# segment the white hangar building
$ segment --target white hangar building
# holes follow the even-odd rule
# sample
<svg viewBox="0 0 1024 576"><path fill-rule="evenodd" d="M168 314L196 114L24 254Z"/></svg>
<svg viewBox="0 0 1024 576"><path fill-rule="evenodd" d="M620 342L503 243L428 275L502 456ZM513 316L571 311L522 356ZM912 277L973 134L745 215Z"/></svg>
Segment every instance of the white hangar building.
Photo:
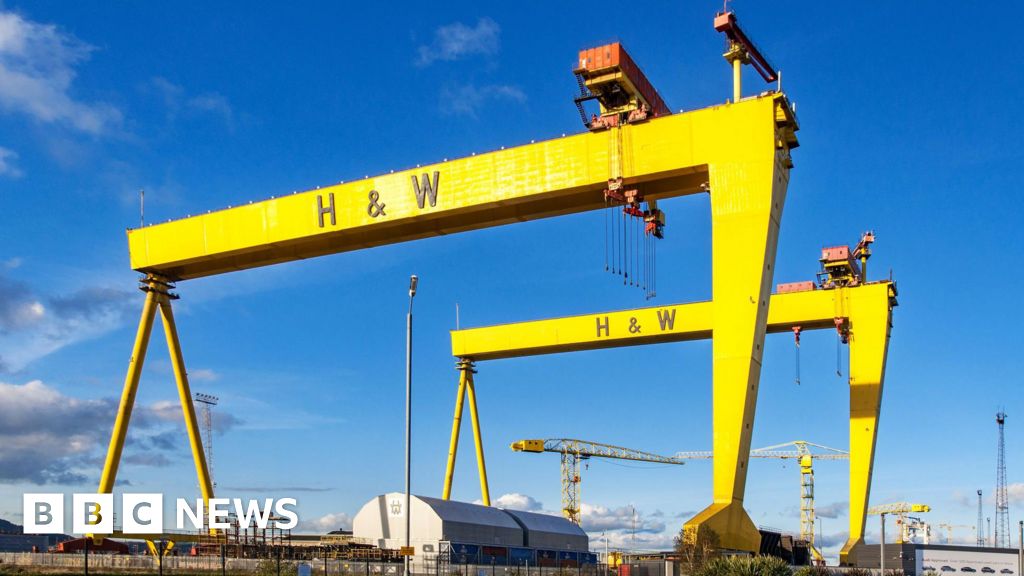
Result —
<svg viewBox="0 0 1024 576"><path fill-rule="evenodd" d="M589 538L581 528L562 517L523 511L508 510L462 502L411 495L411 544L415 549L414 561L447 553L449 562L512 565L526 564L573 565L596 562L596 556L589 554ZM394 492L374 497L360 509L353 520L353 535L384 549L398 549L405 545L405 494Z"/></svg>

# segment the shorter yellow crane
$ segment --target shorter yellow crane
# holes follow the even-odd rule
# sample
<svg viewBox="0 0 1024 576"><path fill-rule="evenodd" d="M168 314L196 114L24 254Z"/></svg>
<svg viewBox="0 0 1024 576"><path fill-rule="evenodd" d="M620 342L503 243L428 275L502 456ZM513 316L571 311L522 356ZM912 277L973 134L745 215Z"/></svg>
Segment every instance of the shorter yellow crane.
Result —
<svg viewBox="0 0 1024 576"><path fill-rule="evenodd" d="M800 537L810 543L816 557L820 556L815 547L815 529L814 479L813 460L848 460L850 454L846 451L800 440L751 450L750 458L796 459L800 465L800 489L801 497L800 514L801 518ZM679 452L675 456L682 459L711 459L711 452ZM783 450L790 447L794 448L791 450Z"/></svg>
<svg viewBox="0 0 1024 576"><path fill-rule="evenodd" d="M664 456L633 449L583 440L562 438L564 439L530 439L513 442L510 447L513 451L537 453L548 452L560 453L561 459L562 483L562 514L576 525L580 524L580 461L595 457L681 465L685 464L684 460L676 457Z"/></svg>
<svg viewBox="0 0 1024 576"><path fill-rule="evenodd" d="M948 545L953 543L954 537L953 530L956 528L966 528L975 533L975 537L971 539L971 544L976 543L977 539L976 535L977 527L973 525L957 525L945 523L941 523L937 526L944 531L945 537L945 543Z"/></svg>
<svg viewBox="0 0 1024 576"><path fill-rule="evenodd" d="M925 504L921 504L902 502L897 503L878 505L870 507L867 511L867 515L876 515L880 516L881 531L880 532L880 572L885 575L885 516L888 514L896 515L901 526L905 526L908 513L926 513L931 511L931 507ZM897 543L902 544L904 539L904 532L902 529Z"/></svg>

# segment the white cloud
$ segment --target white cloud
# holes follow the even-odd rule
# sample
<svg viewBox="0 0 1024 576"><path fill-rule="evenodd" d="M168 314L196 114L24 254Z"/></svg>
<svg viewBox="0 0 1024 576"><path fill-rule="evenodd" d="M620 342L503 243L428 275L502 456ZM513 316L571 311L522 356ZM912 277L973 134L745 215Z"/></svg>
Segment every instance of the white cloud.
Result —
<svg viewBox="0 0 1024 576"><path fill-rule="evenodd" d="M815 504L815 512L816 516L828 519L835 519L845 515L848 509L848 501L840 501L827 504ZM791 516L800 516L800 511L798 507L790 507L786 509L786 513Z"/></svg>
<svg viewBox="0 0 1024 576"><path fill-rule="evenodd" d="M0 382L0 467L0 483L17 482L71 484L80 484L99 472L102 461L100 455L108 440L117 403L114 399L82 399L66 395L37 379L20 385ZM136 406L133 415L133 424L123 461L131 464L149 466L166 466L177 450L183 452L187 444L179 428L166 426L171 413L166 407L174 403L168 401L149 406ZM181 418L180 407L176 412L177 420Z"/></svg>
<svg viewBox="0 0 1024 576"><path fill-rule="evenodd" d="M507 493L492 501L492 506L513 510L529 511L546 513L551 514L557 514L554 512L544 511L542 503L530 496L518 493ZM476 500L475 503L482 504L482 500Z"/></svg>
<svg viewBox="0 0 1024 576"><path fill-rule="evenodd" d="M198 369L193 369L188 371L189 380L200 381L215 381L219 379L219 374L214 371L214 370L206 368L202 368Z"/></svg>
<svg viewBox="0 0 1024 576"><path fill-rule="evenodd" d="M469 55L493 55L499 51L500 43L500 27L496 22L489 18L484 17L479 19L475 27L471 27L459 22L441 26L435 30L433 42L428 45L423 45L418 48L418 64L424 66L428 65L436 61L454 61Z"/></svg>
<svg viewBox="0 0 1024 576"><path fill-rule="evenodd" d="M22 176L23 172L15 165L15 161L18 157L17 153L7 148L0 147L0 175L16 178Z"/></svg>
<svg viewBox="0 0 1024 576"><path fill-rule="evenodd" d="M105 287L84 288L65 296L50 296L38 293L22 283L10 279L0 274L0 351L0 372L20 370L30 363L71 344L97 337L119 327L138 305L131 292Z"/></svg>
<svg viewBox="0 0 1024 576"><path fill-rule="evenodd" d="M1024 483L1011 483L1007 485L1007 494L1008 502L1016 504L1024 502Z"/></svg>
<svg viewBox="0 0 1024 576"><path fill-rule="evenodd" d="M297 532L316 533L321 534L337 530L351 530L352 526L352 518L346 513L340 512L338 513L332 513L310 520L301 520L297 528Z"/></svg>
<svg viewBox="0 0 1024 576"><path fill-rule="evenodd" d="M191 98L187 101L187 105L191 108L200 111L214 113L222 116L225 122L230 123L232 118L232 109L226 97L218 93L213 92L199 95Z"/></svg>
<svg viewBox="0 0 1024 576"><path fill-rule="evenodd" d="M12 11L0 12L0 109L8 112L25 114L37 121L48 124L55 123L65 125L82 132L95 135L104 134L121 126L122 114L118 109L108 103L87 103L73 97L71 88L76 75L76 66L88 59L94 48L52 25L33 22Z"/></svg>
<svg viewBox="0 0 1024 576"><path fill-rule="evenodd" d="M0 261L0 266L7 269L15 269L20 267L23 261L20 257L13 257L1 262Z"/></svg>
<svg viewBox="0 0 1024 576"><path fill-rule="evenodd" d="M488 100L503 100L521 103L526 101L526 95L519 87L511 85L493 85L477 86L473 84L465 84L456 86L447 86L440 91L441 112L457 115L463 115L476 118L479 110Z"/></svg>
<svg viewBox="0 0 1024 576"><path fill-rule="evenodd" d="M635 529L636 533L658 534L664 532L666 528L665 523L630 506L623 506L615 508L610 508L605 506L582 503L581 508L581 527L590 532L609 531L620 531L627 530L632 533Z"/></svg>
<svg viewBox="0 0 1024 576"><path fill-rule="evenodd" d="M583 503L581 507L581 526L589 535L592 550L604 549L606 539L610 550L634 549L639 550L668 550L674 545L674 539L682 526L682 522L666 525L663 519L670 516L679 519L692 516L692 511L668 514L658 509L648 514L631 506L610 507ZM560 511L545 510L542 503L531 496L519 493L507 493L491 501L493 505L500 508L529 511L560 516ZM476 500L475 504L482 504L482 500ZM634 532L634 512L636 517Z"/></svg>
<svg viewBox="0 0 1024 576"><path fill-rule="evenodd" d="M143 90L150 93L155 92L160 98L166 109L168 120L173 121L183 112L190 113L209 113L221 117L230 129L233 124L233 110L227 98L215 91L193 96L187 94L185 88L163 77L157 76L151 79L148 85L143 86Z"/></svg>

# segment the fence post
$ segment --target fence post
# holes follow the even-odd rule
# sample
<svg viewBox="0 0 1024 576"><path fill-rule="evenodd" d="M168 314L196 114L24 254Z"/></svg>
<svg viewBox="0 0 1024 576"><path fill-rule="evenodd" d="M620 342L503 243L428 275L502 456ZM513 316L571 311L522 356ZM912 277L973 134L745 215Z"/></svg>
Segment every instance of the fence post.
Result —
<svg viewBox="0 0 1024 576"><path fill-rule="evenodd" d="M221 572L222 576L226 576L226 547L225 543L220 545L221 559Z"/></svg>
<svg viewBox="0 0 1024 576"><path fill-rule="evenodd" d="M281 548L279 547L277 548L276 567L276 576L280 576L281 572Z"/></svg>
<svg viewBox="0 0 1024 576"><path fill-rule="evenodd" d="M90 547L91 537L87 535L85 538L84 549L84 576L89 576L88 563L89 551Z"/></svg>

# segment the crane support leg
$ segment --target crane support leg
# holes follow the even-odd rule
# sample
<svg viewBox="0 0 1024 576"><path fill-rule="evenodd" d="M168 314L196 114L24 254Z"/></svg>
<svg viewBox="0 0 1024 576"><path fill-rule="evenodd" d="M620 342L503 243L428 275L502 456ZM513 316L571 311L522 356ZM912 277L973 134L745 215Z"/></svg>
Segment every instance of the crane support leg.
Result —
<svg viewBox="0 0 1024 576"><path fill-rule="evenodd" d="M474 366L471 360L461 359L457 365L460 372L460 376L451 436L449 452L446 468L442 497L446 500L450 499L459 440L463 410L464 400L468 396L480 482L482 503L486 506L490 506L489 490L483 444L473 376L475 372Z"/></svg>
<svg viewBox="0 0 1024 576"><path fill-rule="evenodd" d="M157 293L150 288L146 296L125 380L121 398L112 433L97 493L111 493L115 484L123 447L125 442L147 349L152 330L157 305Z"/></svg>
<svg viewBox="0 0 1024 576"><path fill-rule="evenodd" d="M147 293L135 341L115 422L97 493L109 493L113 490L146 355L157 309L161 315L189 438L200 486L205 506L214 495L208 470L178 337L170 302L177 297L169 292L174 287L167 279L155 274L148 274L141 282L141 289Z"/></svg>
<svg viewBox="0 0 1024 576"><path fill-rule="evenodd" d="M891 307L880 307L867 300L864 293L854 290L846 290L850 323L850 363L849 374L850 396L850 535L840 554L840 564L851 564L855 559L855 548L863 543L864 527L870 492L877 432L891 324Z"/></svg>
<svg viewBox="0 0 1024 576"><path fill-rule="evenodd" d="M214 494L203 447L202 440L196 416L184 361L169 298L165 295L160 302L160 310L169 352L177 386L187 432L201 492L205 508Z"/></svg>
<svg viewBox="0 0 1024 576"><path fill-rule="evenodd" d="M454 472L460 434L462 416L467 385L467 372L471 369L467 367L467 361L460 361L458 365L459 367L459 382L454 414L449 451L447 462L442 496L444 500L450 500Z"/></svg>
<svg viewBox="0 0 1024 576"><path fill-rule="evenodd" d="M467 379L467 393L469 401L477 460L482 501L484 506L490 506L489 490L483 444L473 376L473 372L469 371Z"/></svg>
<svg viewBox="0 0 1024 576"><path fill-rule="evenodd" d="M758 552L760 545L760 533L743 508L747 469L767 322L778 234L788 181L787 155L777 151L730 163L710 166L712 234L713 385L713 503L684 525L689 534L704 525L717 534L723 548Z"/></svg>

